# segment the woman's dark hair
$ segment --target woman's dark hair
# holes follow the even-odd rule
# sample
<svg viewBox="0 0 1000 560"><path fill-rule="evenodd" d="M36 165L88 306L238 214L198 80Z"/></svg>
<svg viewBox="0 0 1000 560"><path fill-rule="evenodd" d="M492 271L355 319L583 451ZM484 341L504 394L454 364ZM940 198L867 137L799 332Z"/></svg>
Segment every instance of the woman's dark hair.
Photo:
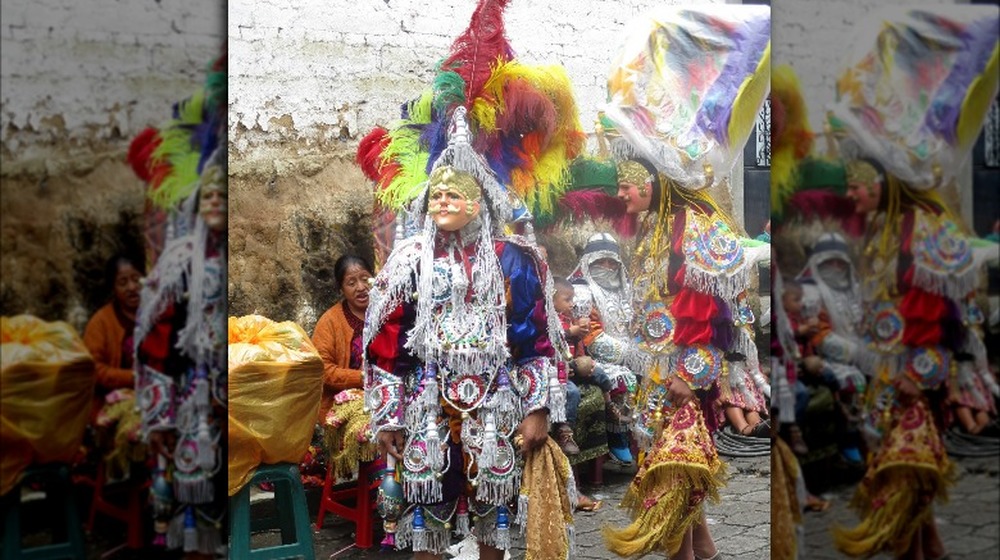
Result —
<svg viewBox="0 0 1000 560"><path fill-rule="evenodd" d="M334 273L335 279L338 289L342 287L343 280L348 269L352 266L360 266L374 276L372 268L364 258L353 255L343 255L334 263Z"/></svg>
<svg viewBox="0 0 1000 560"><path fill-rule="evenodd" d="M134 255L126 253L117 253L106 261L104 281L106 293L113 295L115 286L115 282L119 268L123 265L130 265L138 271L140 275L145 275L143 259L138 258Z"/></svg>

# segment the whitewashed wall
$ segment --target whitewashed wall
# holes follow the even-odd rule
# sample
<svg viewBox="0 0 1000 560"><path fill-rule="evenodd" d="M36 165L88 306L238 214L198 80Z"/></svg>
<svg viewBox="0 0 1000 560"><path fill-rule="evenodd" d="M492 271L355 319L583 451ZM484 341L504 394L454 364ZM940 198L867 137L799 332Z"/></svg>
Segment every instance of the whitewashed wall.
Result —
<svg viewBox="0 0 1000 560"><path fill-rule="evenodd" d="M464 30L476 4L475 0L296 0L292 2L271 0L259 2L229 2L231 173L283 173L302 168L295 162L310 162L306 167L319 165L334 153L351 153L360 137L377 125L385 125L398 116L400 103L418 95L433 76L433 65L446 54L454 38ZM607 71L621 41L623 29L632 17L654 6L683 3L676 0L511 0L505 18L508 37L518 57L529 63L557 63L565 66L573 83L584 129L592 129L599 104L605 100Z"/></svg>
<svg viewBox="0 0 1000 560"><path fill-rule="evenodd" d="M0 93L0 113L5 161L5 175L31 165L46 167L47 174L57 174L60 161L98 158L109 148L123 147L142 128L169 118L171 104L189 95L204 80L206 67L218 56L225 41L225 3L218 0L5 0L2 4L2 87Z"/></svg>
<svg viewBox="0 0 1000 560"><path fill-rule="evenodd" d="M142 184L125 162L125 153L132 138L143 128L169 120L173 104L189 95L204 83L207 67L218 57L226 41L224 0L5 0L0 6L0 54L2 58L0 88L0 189L3 216L0 225L0 310L5 316L28 312L47 320L67 320L79 330L107 294L101 281L104 262L113 252L140 247L140 223L144 201Z"/></svg>

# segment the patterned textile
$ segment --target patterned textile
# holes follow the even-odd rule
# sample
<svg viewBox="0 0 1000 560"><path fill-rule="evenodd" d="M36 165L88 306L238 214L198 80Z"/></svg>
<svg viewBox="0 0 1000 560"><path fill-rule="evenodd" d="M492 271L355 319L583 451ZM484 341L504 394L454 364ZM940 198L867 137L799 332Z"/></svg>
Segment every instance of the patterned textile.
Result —
<svg viewBox="0 0 1000 560"><path fill-rule="evenodd" d="M857 557L869 557L883 551L899 556L908 549L922 525L933 521L933 501L947 501L948 488L953 485L955 478L954 464L950 461L928 405L923 398L907 407L895 403L887 416L891 424L851 503L863 520L854 528L836 527L834 533L836 547L846 554Z"/></svg>
<svg viewBox="0 0 1000 560"><path fill-rule="evenodd" d="M655 551L664 552L669 556L677 553L687 530L700 521L705 499L718 503L720 489L725 485L725 469L718 457L699 404L694 400L663 418L663 426L655 435L655 442L646 455L622 502L622 507L628 509L634 521L630 526L620 530L605 528L604 534L609 550L621 556L640 556Z"/></svg>
<svg viewBox="0 0 1000 560"><path fill-rule="evenodd" d="M363 410L364 402L364 392L360 389L349 389L337 394L323 424L323 449L327 454L327 460L333 467L335 475L341 479L348 480L356 476L359 462L370 462L376 459L376 447L368 438L370 428L369 424L370 416Z"/></svg>
<svg viewBox="0 0 1000 560"><path fill-rule="evenodd" d="M771 457L771 557L775 560L794 560L800 557L802 546L802 514L805 498L805 487L802 481L802 472L794 453L782 439L774 439Z"/></svg>
<svg viewBox="0 0 1000 560"><path fill-rule="evenodd" d="M570 462L574 465L589 461L608 453L605 414L605 403L602 392L598 387L591 385L579 385L581 399L578 411L578 421L573 428L574 440L578 445L581 451L578 455L571 457Z"/></svg>
<svg viewBox="0 0 1000 560"><path fill-rule="evenodd" d="M482 244L475 232L467 244L442 243L434 250L430 269L423 268L421 241L398 244L374 284L366 329L368 375L365 386L373 436L382 430L406 428L408 435L402 467L402 482L407 502L413 506L400 520L396 543L399 548L413 541L416 550L444 551L448 540L444 524L455 511L463 465L471 459L476 468L467 476L475 485L468 506L479 509L481 519L477 533L488 542L506 544L499 519L511 515L503 504L509 504L520 485L521 473L512 434L525 414L549 405L550 385L555 380L554 350L550 341L562 335L542 280L548 273L532 246L512 237L487 245L493 254L481 255ZM498 264L510 311L504 318L508 325L498 330L485 330L491 319L460 314L493 311L468 305L466 277L478 278L478 265L490 257ZM413 328L420 323L419 301L414 301L413 279L427 274L433 281L425 299L433 302L435 342L418 343ZM462 263L456 253L469 259L473 273L468 276L448 263ZM481 351L498 340L504 346L491 352ZM451 422L450 438L438 429ZM468 360L477 360L478 366L458 366ZM441 349L423 345L442 344Z"/></svg>

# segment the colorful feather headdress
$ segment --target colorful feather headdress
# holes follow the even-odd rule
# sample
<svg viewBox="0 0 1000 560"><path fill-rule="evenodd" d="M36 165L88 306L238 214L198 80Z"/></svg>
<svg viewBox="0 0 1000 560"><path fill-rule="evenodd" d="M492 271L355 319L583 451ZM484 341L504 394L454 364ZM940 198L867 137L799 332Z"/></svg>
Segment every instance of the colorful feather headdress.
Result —
<svg viewBox="0 0 1000 560"><path fill-rule="evenodd" d="M757 113L767 95L770 81L770 12L767 6L724 5L687 8L664 7L631 22L624 47L614 61L608 81L608 101L605 112L620 138L612 138L612 150L619 159L639 157L652 163L662 173L688 191L700 190L727 177L754 125Z"/></svg>
<svg viewBox="0 0 1000 560"><path fill-rule="evenodd" d="M843 143L845 155L873 157L890 173L915 189L926 191L952 182L979 135L987 110L998 90L998 29L1000 17L996 6L972 6L950 5L946 7L889 8L863 28L837 84L837 100L832 109L831 122L844 129L847 141Z"/></svg>
<svg viewBox="0 0 1000 560"><path fill-rule="evenodd" d="M566 223L584 220L603 220L608 222L616 232L627 237L634 235L636 227L634 216L627 214L624 202L617 198L618 181L615 161L598 156L582 155L573 160L569 169L571 180L565 191L557 199L554 211L549 215L536 216L535 223L536 227L543 230L555 228Z"/></svg>
<svg viewBox="0 0 1000 560"><path fill-rule="evenodd" d="M771 128L772 132L771 153L771 212L782 216L785 205L800 183L799 165L812 150L814 135L809 125L806 107L797 76L791 66L783 65L773 68L771 80Z"/></svg>
<svg viewBox="0 0 1000 560"><path fill-rule="evenodd" d="M569 184L569 165L583 147L584 139L569 79L561 66L527 65L516 60L505 35L503 12L509 0L480 0L465 32L456 39L447 57L439 64L433 82L418 98L403 105L401 119L386 129L377 127L359 143L357 161L368 177L377 183L376 196L378 203L393 212L401 211L424 192L430 171L448 144L448 133L456 108L463 107L467 112L472 146L484 159L500 185L514 195L526 212L515 210L515 221L530 215L538 217L552 214L559 196Z"/></svg>
<svg viewBox="0 0 1000 560"><path fill-rule="evenodd" d="M773 69L771 84L771 205L773 221L772 227L783 227L786 219L801 218L808 222L817 219L831 219L839 223L839 227L853 235L863 223L854 211L854 203L844 196L846 181L843 162L828 155L812 154L815 136L808 122L807 109L796 74L790 66L782 65ZM828 146L833 144L832 134L827 134Z"/></svg>
<svg viewBox="0 0 1000 560"><path fill-rule="evenodd" d="M189 97L173 106L173 118L158 129L150 127L140 132L130 145L126 159L138 177L148 183L147 196L156 207L169 210L176 207L197 189L199 177L205 163L220 145L220 138L226 125L225 112L227 105L226 91L227 79L227 56L225 52L211 64L204 86Z"/></svg>

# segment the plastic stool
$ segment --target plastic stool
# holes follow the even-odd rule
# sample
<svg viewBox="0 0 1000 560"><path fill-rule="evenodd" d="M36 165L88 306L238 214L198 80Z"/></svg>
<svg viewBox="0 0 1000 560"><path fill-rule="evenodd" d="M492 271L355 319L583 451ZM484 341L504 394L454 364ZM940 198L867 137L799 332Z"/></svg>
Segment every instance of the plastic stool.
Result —
<svg viewBox="0 0 1000 560"><path fill-rule="evenodd" d="M358 548L365 549L372 548L374 541L374 499L371 491L377 488L379 481L372 481L371 477L375 463L371 462L359 462L358 483L353 487L336 491L332 490L334 474L332 463L327 470L324 485L315 527L318 532L323 526L325 515L329 512L353 522L355 526L355 544ZM344 504L340 500L353 500L355 504L353 508Z"/></svg>
<svg viewBox="0 0 1000 560"><path fill-rule="evenodd" d="M21 482L4 497L4 528L3 557L12 559L39 560L60 559L65 558L78 559L86 557L83 533L67 465L59 463L53 463L42 465L33 465L26 469ZM21 486L32 478L42 478L46 483L46 501L61 498L68 541L29 548L22 548L20 515L21 511Z"/></svg>
<svg viewBox="0 0 1000 560"><path fill-rule="evenodd" d="M308 508L298 468L289 462L271 465L261 464L251 479L236 495L230 497L230 517L231 521L230 544L230 557L239 559L268 560L302 557L306 560L315 560ZM250 488L263 482L273 482L278 517L250 521ZM250 548L251 531L280 528L282 545L255 549Z"/></svg>
<svg viewBox="0 0 1000 560"><path fill-rule="evenodd" d="M74 483L88 485L94 488L91 504L85 528L88 533L93 531L97 513L102 513L125 524L127 528L125 547L132 549L140 549L144 547L143 528L144 519L143 512L143 492L151 485L149 480L140 481L130 480L107 485L106 468L104 461L100 461L96 477L82 476L73 476ZM125 507L115 504L107 499L110 494L127 494L127 501Z"/></svg>

